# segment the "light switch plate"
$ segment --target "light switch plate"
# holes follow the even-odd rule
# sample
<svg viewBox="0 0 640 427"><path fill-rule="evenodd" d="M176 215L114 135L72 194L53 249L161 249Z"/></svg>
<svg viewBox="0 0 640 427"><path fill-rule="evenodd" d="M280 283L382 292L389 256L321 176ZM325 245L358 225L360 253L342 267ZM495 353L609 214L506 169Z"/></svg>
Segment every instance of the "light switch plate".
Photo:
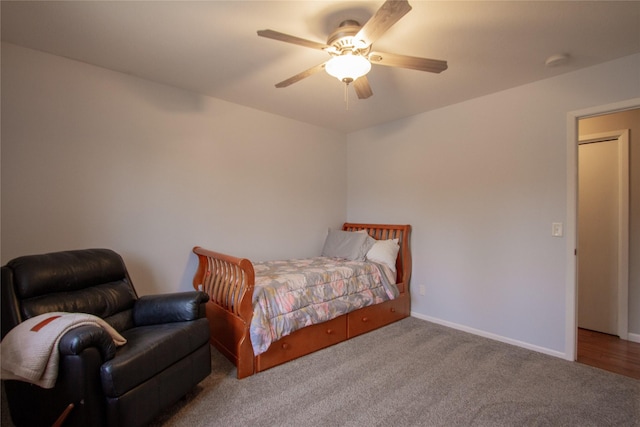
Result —
<svg viewBox="0 0 640 427"><path fill-rule="evenodd" d="M563 223L552 223L552 236L555 237L562 237L563 235Z"/></svg>

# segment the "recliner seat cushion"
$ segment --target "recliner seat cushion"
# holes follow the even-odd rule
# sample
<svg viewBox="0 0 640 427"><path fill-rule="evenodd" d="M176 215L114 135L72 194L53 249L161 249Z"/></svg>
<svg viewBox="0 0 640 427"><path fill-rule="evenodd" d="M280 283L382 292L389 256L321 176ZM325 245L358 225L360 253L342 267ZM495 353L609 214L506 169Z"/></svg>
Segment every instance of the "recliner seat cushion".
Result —
<svg viewBox="0 0 640 427"><path fill-rule="evenodd" d="M206 317L190 322L184 322L136 327L123 332L122 335L127 339L127 343L118 349L116 357L104 363L101 367L100 373L105 395L109 397L118 397L162 371L193 352L200 347L209 342L209 325Z"/></svg>

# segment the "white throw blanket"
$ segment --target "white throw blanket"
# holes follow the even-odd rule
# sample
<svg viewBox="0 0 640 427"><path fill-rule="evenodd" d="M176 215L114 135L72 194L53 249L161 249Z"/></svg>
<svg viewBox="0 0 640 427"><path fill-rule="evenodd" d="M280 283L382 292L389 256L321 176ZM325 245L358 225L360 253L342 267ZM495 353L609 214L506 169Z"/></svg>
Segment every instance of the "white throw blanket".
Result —
<svg viewBox="0 0 640 427"><path fill-rule="evenodd" d="M53 388L57 379L59 358L58 344L62 336L71 329L85 325L94 325L104 328L111 336L117 346L125 345L126 341L118 332L101 318L88 314L80 313L52 312L36 316L28 319L18 325L7 334L0 344L1 366L1 379L21 380L32 383L44 388Z"/></svg>

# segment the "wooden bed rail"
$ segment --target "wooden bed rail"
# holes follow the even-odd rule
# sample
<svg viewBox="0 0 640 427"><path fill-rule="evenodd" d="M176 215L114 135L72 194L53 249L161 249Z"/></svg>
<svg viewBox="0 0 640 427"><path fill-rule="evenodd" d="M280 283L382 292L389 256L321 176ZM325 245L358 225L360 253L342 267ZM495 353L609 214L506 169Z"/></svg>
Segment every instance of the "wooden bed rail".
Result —
<svg viewBox="0 0 640 427"><path fill-rule="evenodd" d="M194 246L193 251L199 258L199 264L193 282L194 289L201 289L208 294L210 298L206 305L206 314L210 324L210 343L236 365L238 378L243 378L251 375L255 372L254 361L254 355L251 343L249 330L253 314L252 299L255 280L255 274L252 263L247 259L235 257Z"/></svg>
<svg viewBox="0 0 640 427"><path fill-rule="evenodd" d="M197 290L202 285L202 290L208 294L211 300L228 311L245 319L251 320L253 310L251 302L253 291L255 275L252 263L247 259L235 257L194 246L193 252L199 257L198 269L194 277L193 285ZM244 299L245 294L250 296Z"/></svg>

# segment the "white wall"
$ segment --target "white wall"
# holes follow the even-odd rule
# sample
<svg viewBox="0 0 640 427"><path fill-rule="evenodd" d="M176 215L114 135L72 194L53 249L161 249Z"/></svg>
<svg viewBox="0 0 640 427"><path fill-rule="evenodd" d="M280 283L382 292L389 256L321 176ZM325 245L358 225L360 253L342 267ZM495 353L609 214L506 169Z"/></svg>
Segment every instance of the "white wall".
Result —
<svg viewBox="0 0 640 427"><path fill-rule="evenodd" d="M340 226L346 215L346 137L342 134L63 58L2 43L2 214L1 218L2 264L19 255L89 247L109 247L122 254L140 294L190 289L197 259L190 251L195 244L255 260L319 255L328 226Z"/></svg>
<svg viewBox="0 0 640 427"><path fill-rule="evenodd" d="M640 54L619 60L501 92L348 135L348 220L409 223L413 225L412 308L414 315L560 356L570 354L574 345L566 339L566 281L570 255L565 238L551 237L551 223L567 221L567 112L640 96ZM423 285L425 296L418 292Z"/></svg>
<svg viewBox="0 0 640 427"><path fill-rule="evenodd" d="M258 260L311 255L320 251L328 226L339 226L342 220L413 224L414 267L412 280L413 312L418 316L557 355L567 354L565 283L569 263L566 238L551 238L551 222L567 222L567 112L640 96L640 54L347 135L338 133L96 67L2 43L2 126L1 215L2 263L22 254L86 247L111 247L123 255L141 294L189 289L196 262L190 247L199 245ZM417 292L424 285L424 297Z"/></svg>

